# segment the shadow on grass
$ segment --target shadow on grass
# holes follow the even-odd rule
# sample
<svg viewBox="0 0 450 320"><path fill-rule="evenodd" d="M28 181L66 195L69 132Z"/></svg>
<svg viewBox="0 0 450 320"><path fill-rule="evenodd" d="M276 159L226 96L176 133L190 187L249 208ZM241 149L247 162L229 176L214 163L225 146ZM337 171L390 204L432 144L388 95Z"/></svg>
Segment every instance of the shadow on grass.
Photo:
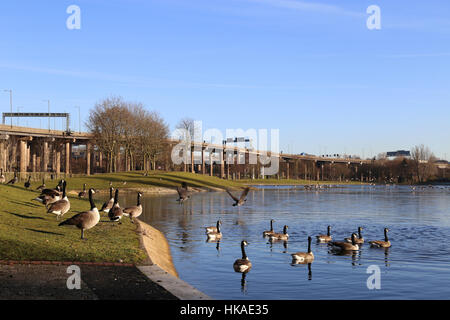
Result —
<svg viewBox="0 0 450 320"><path fill-rule="evenodd" d="M24 229L27 230L39 233L48 234L55 235L64 236L64 234L58 233L47 231L35 229L27 228Z"/></svg>
<svg viewBox="0 0 450 320"><path fill-rule="evenodd" d="M35 219L46 220L43 217L29 216L24 215L11 212L5 211L7 213L21 218L28 219Z"/></svg>
<svg viewBox="0 0 450 320"><path fill-rule="evenodd" d="M29 202L22 202L11 200L10 201L10 202L18 205L22 205L27 206L33 208L42 207L42 203L41 205L35 203Z"/></svg>

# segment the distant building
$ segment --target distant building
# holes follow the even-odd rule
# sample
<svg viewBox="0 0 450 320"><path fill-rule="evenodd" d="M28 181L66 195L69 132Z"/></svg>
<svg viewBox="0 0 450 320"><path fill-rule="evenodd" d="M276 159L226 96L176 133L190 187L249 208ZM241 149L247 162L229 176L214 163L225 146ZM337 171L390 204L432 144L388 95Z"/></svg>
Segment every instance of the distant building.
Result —
<svg viewBox="0 0 450 320"><path fill-rule="evenodd" d="M410 151L404 150L397 150L399 151L394 151L388 152L386 153L386 157L391 160L396 158L398 157L411 158L411 156Z"/></svg>

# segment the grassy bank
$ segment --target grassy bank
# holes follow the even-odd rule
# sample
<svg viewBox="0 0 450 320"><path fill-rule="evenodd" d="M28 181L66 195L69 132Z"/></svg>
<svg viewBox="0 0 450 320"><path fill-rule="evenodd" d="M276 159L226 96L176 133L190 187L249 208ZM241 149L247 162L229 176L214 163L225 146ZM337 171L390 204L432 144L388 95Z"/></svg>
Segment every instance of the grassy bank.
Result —
<svg viewBox="0 0 450 320"><path fill-rule="evenodd" d="M80 240L80 230L73 226L65 226L59 227L55 215L46 213L45 207L41 204L30 200L37 196L39 192L25 190L23 186L10 186L0 185L0 259L13 260L46 260L96 262L117 262L121 260L126 263L137 263L143 261L146 257L145 252L139 248L139 235L135 232L136 226L124 218L123 225L115 226L109 222L107 217L103 214L101 220L97 226L85 232L87 241ZM87 199L80 200L76 197L69 197L71 207L70 211L64 215L63 219L68 218L77 213L89 209L89 203ZM100 207L101 203L97 201L96 204Z"/></svg>
<svg viewBox="0 0 450 320"><path fill-rule="evenodd" d="M46 213L45 207L38 202L30 200L40 195L38 191L34 191L41 181L32 182L31 190L25 190L22 181L13 186L0 185L0 260L43 260L95 262L110 262L139 263L145 261L146 253L139 247L139 235L135 232L136 226L127 219L123 219L123 224L118 226L112 224L103 212L100 223L85 233L87 241L80 240L80 230L73 226L67 226L59 227L55 215ZM110 181L116 187L122 190L126 188L142 188L149 191L153 189L166 188L174 189L185 180L190 186L204 189L231 188L241 186L234 182L207 176L179 172L175 173L153 172L148 176L144 176L140 173L99 174L87 177L75 177L66 179L69 199L71 203L71 210L61 219L66 219L79 212L90 209L88 199L78 199L76 194L81 190L84 182L89 187L102 190L108 190ZM58 182L49 180L45 182L48 187L53 188ZM97 206L101 208L101 201L96 201Z"/></svg>
<svg viewBox="0 0 450 320"><path fill-rule="evenodd" d="M0 185L0 260L46 260L69 261L98 262L110 262L139 263L145 260L146 254L140 247L139 235L135 232L136 226L127 219L123 219L123 224L118 226L111 223L104 213L99 224L86 232L87 241L80 240L80 230L72 226L57 227L59 222L53 214L47 214L44 206L38 202L30 200L38 196L39 192L34 191L41 181L32 182L31 190L25 190L22 181L13 186ZM85 183L90 187L101 190L108 190L110 181L116 187L122 190L129 188L141 188L148 191L169 188L173 190L185 180L191 187L202 189L211 190L242 187L248 184L311 184L308 180L282 180L274 179L233 181L202 175L180 172L161 172L155 171L144 177L141 173L128 173L100 174L87 177L75 177L66 179L69 198L71 203L71 209L62 219L68 218L77 213L89 209L89 203L87 199L78 199L77 194ZM51 188L55 186L57 182L48 180L45 185ZM102 205L101 201L96 201L98 208Z"/></svg>

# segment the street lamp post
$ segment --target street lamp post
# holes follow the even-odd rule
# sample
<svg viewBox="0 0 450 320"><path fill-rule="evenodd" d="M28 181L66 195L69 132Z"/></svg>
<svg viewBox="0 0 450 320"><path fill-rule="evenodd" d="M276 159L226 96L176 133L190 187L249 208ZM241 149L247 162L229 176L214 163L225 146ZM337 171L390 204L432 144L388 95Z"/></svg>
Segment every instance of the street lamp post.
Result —
<svg viewBox="0 0 450 320"><path fill-rule="evenodd" d="M10 94L10 109L11 115L13 110L12 101L12 90L10 89L5 89L2 91L7 92L11 93ZM11 127L13 126L12 123L12 116L11 119Z"/></svg>

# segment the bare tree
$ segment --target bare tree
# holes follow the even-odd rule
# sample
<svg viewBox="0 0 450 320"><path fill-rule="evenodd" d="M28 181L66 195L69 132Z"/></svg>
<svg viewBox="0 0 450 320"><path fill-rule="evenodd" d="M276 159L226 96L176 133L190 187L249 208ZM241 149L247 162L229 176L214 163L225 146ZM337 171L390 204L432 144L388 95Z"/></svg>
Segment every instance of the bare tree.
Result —
<svg viewBox="0 0 450 320"><path fill-rule="evenodd" d="M422 144L412 148L411 153L411 157L413 161L414 165L414 173L416 177L418 183L422 183L430 179L436 172L436 167L434 163L436 158L429 148Z"/></svg>

